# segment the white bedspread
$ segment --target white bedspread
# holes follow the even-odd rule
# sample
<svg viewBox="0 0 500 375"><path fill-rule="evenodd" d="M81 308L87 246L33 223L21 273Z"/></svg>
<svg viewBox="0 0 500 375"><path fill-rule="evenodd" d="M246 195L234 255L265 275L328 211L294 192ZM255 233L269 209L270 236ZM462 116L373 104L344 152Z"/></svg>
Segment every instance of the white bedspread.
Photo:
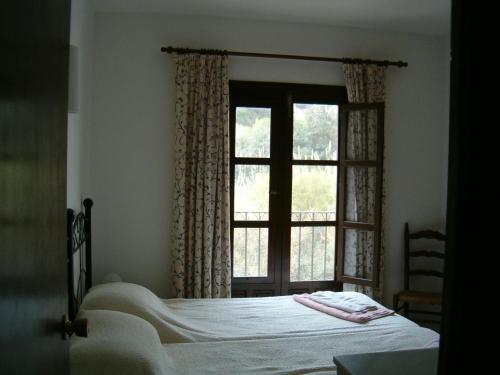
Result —
<svg viewBox="0 0 500 375"><path fill-rule="evenodd" d="M293 296L239 299L176 299L162 300L145 288L131 283L109 283L92 288L83 302L81 310L110 310L135 315L149 322L155 328L163 347L166 363L175 373L182 374L330 374L334 373L333 356L343 354L424 348L438 346L439 335L398 315L385 317L362 324L346 321L309 308L293 300ZM380 306L367 296L352 292L357 299Z"/></svg>
<svg viewBox="0 0 500 375"><path fill-rule="evenodd" d="M328 335L352 332L365 332L382 327L403 329L418 326L404 317L395 315L373 320L363 324L346 321L312 309L293 300L293 296L283 296L262 298L228 299L174 299L162 300L149 290L139 285L128 283L109 283L93 287L86 296L81 306L81 310L114 310L138 316L152 324L157 331L162 343L176 343L239 340L253 340L290 337L298 337L310 335ZM365 295L353 292L344 292L347 296L351 295L359 302L381 306Z"/></svg>
<svg viewBox="0 0 500 375"><path fill-rule="evenodd" d="M291 296L281 296L279 297L235 299L177 299L163 300L165 310L156 319L156 327L164 343L175 342L190 342L232 340L249 340L310 335L328 335L340 333L368 331L382 327L393 328L416 327L416 324L398 315L386 317L361 324L342 320L314 310L295 302ZM354 294L372 304L379 306L375 301L359 293Z"/></svg>
<svg viewBox="0 0 500 375"><path fill-rule="evenodd" d="M359 329L344 329L343 334L281 338L277 339L175 344L164 344L165 352L178 374L188 375L195 374L255 374L259 375L268 374L335 374L336 370L333 361L333 356L344 354L401 350L437 347L439 335L428 329L416 326L401 327L385 325L386 326L372 327L366 332L360 334Z"/></svg>

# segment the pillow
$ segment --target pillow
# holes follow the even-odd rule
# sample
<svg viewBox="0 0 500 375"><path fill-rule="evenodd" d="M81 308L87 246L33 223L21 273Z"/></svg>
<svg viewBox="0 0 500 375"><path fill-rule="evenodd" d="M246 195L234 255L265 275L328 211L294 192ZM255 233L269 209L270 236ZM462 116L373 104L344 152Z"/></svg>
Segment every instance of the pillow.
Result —
<svg viewBox="0 0 500 375"><path fill-rule="evenodd" d="M93 310L91 311L81 311L76 318L87 318L89 323L89 333L87 338L73 335L70 340L70 366L72 375L134 375L138 374L151 375L161 375L173 372L173 366L162 346L157 332L152 325L140 318L129 314L115 311Z"/></svg>
<svg viewBox="0 0 500 375"><path fill-rule="evenodd" d="M136 284L121 282L116 282L97 285L89 290L82 303L81 309L86 310L109 310L118 311L134 315L147 321L156 329L160 337L161 343L184 342L182 334L179 330L178 324L172 321L173 318L163 302L152 292L146 288ZM170 323L174 323L173 327Z"/></svg>
<svg viewBox="0 0 500 375"><path fill-rule="evenodd" d="M87 310L110 310L119 311L139 316L144 309L152 309L154 310L162 308L162 303L156 295L148 289L142 286L135 284L123 282L115 282L97 285L91 288L85 297L80 308Z"/></svg>

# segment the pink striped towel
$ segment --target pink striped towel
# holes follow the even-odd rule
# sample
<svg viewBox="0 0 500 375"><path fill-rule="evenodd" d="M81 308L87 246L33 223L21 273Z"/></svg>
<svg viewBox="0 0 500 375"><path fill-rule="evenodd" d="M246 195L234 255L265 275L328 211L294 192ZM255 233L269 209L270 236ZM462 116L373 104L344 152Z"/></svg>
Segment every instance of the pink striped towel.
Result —
<svg viewBox="0 0 500 375"><path fill-rule="evenodd" d="M380 308L376 310L373 310L361 313L348 313L339 309L334 308L320 303L312 300L308 298L309 294L305 293L301 295L293 295L293 299L298 302L304 305L319 311L333 316L342 319L357 323L364 323L368 321L384 317L390 315L394 314L394 311Z"/></svg>

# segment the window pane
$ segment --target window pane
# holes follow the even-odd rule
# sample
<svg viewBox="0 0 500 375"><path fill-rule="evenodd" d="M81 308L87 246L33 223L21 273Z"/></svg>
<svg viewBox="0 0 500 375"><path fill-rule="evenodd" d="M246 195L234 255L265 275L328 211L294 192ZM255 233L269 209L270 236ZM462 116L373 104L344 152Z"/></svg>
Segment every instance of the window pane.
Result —
<svg viewBox="0 0 500 375"><path fill-rule="evenodd" d="M328 227L291 227L290 272L290 281L303 281L334 280L335 237L335 227Z"/></svg>
<svg viewBox="0 0 500 375"><path fill-rule="evenodd" d="M355 110L349 111L347 118L347 135L346 156L347 160L377 160L377 110L371 109L369 110L365 109L363 110Z"/></svg>
<svg viewBox="0 0 500 375"><path fill-rule="evenodd" d="M291 216L293 221L319 221L336 220L337 166L301 166L293 165L292 190L292 212Z"/></svg>
<svg viewBox="0 0 500 375"><path fill-rule="evenodd" d="M309 104L295 103L293 110L293 156L294 160L338 160L338 105Z"/></svg>
<svg viewBox="0 0 500 375"><path fill-rule="evenodd" d="M251 157L266 158L270 157L270 135L271 113L271 108L236 107L235 150L235 157Z"/></svg>
<svg viewBox="0 0 500 375"><path fill-rule="evenodd" d="M346 205L345 216L347 221L367 223L375 223L375 201L376 179L376 168L372 167L358 167L356 168L347 168L346 179Z"/></svg>
<svg viewBox="0 0 500 375"><path fill-rule="evenodd" d="M373 278L375 236L373 231L368 231L352 229L346 229L344 233L344 244L345 248L344 257L344 274L348 276L372 280Z"/></svg>
<svg viewBox="0 0 500 375"><path fill-rule="evenodd" d="M234 228L233 255L233 277L267 277L268 246L268 228Z"/></svg>
<svg viewBox="0 0 500 375"><path fill-rule="evenodd" d="M269 175L270 167L266 165L235 165L234 200L234 220L269 220Z"/></svg>

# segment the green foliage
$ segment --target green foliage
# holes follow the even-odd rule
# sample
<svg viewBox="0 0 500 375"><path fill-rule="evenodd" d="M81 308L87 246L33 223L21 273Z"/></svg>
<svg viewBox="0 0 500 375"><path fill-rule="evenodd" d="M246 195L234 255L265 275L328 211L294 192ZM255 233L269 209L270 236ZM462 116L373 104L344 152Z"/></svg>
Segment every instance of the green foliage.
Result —
<svg viewBox="0 0 500 375"><path fill-rule="evenodd" d="M264 212L268 211L269 181L269 176L267 168L263 166L238 166L235 170L236 174L235 195L235 211L248 212L255 212L257 211Z"/></svg>
<svg viewBox="0 0 500 375"><path fill-rule="evenodd" d="M305 211L331 211L335 210L336 194L336 176L330 172L333 167L295 167L294 172L298 172L293 175L292 195L292 212Z"/></svg>
<svg viewBox="0 0 500 375"><path fill-rule="evenodd" d="M337 157L337 130L338 118L337 107L324 105L294 104L294 158L305 160L331 160ZM333 279L333 270L335 247L334 230L330 227L296 227L292 229L290 271L292 280L312 280ZM336 211L336 188L337 180L335 167L303 166L293 168L292 205L292 213ZM270 157L270 110L263 108L251 108L237 107L236 155L246 157ZM235 168L235 212L267 212L269 208L269 175L266 167L257 165L240 165ZM264 235L264 229L241 229L235 230L234 245L234 274L240 276L265 276L267 264L267 231ZM247 214L249 220L267 219L267 215L262 216ZM323 218L317 214L316 220ZM333 213L327 217L333 219Z"/></svg>
<svg viewBox="0 0 500 375"><path fill-rule="evenodd" d="M337 106L295 104L294 109L294 132L293 136L294 142L294 158L299 159L330 160L336 157L338 145L337 132L338 117Z"/></svg>
<svg viewBox="0 0 500 375"><path fill-rule="evenodd" d="M240 122L237 123L236 140L236 156L251 157L270 157L270 122L269 117L262 117L256 119L254 123L250 126L240 126Z"/></svg>
<svg viewBox="0 0 500 375"><path fill-rule="evenodd" d="M242 107L238 107L236 113L237 123L240 125L250 127L259 119L266 118L264 117L269 117L270 113L270 109L266 108L258 108Z"/></svg>

